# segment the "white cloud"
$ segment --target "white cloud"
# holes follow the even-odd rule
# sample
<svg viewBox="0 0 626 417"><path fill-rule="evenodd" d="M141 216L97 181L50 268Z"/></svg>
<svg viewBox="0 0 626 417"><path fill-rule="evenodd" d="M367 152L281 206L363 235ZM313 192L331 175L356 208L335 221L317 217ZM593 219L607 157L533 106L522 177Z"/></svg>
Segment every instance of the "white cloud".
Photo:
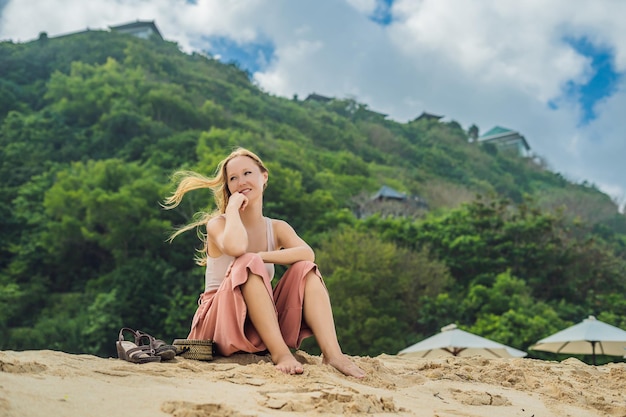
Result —
<svg viewBox="0 0 626 417"><path fill-rule="evenodd" d="M376 0L344 0L356 10L365 15L371 15L376 9Z"/></svg>
<svg viewBox="0 0 626 417"><path fill-rule="evenodd" d="M276 56L276 62L280 62L280 66L276 66L270 71L262 73L256 73L254 77L256 81L268 91L281 96L289 96L294 90L294 85L297 85L298 81L304 74L301 72L295 72L291 69L299 69L300 63L306 60L308 61L315 58L315 56L324 46L321 41L312 41L300 40L297 43L278 48L275 52ZM311 77L315 74L308 74L307 80L307 84L310 85Z"/></svg>
<svg viewBox="0 0 626 417"><path fill-rule="evenodd" d="M583 127L579 126L581 110L576 97L564 94L564 87L571 82L583 84L592 76L589 59L577 53L565 40L583 38L613 51L618 71L626 71L626 29L622 16L626 15L626 2L619 0L530 0L514 2L495 0L395 0L391 11L394 18L388 26L380 26L369 19L379 3L374 0L300 0L251 0L247 1L197 0L195 4L180 0L91 0L9 0L0 17L0 39L23 41L35 39L42 30L51 36L90 28L95 29L136 20L155 20L167 40L177 41L185 51L210 48L205 38L215 35L228 37L235 42L271 42L275 47L275 55L262 72L254 74L254 79L265 91L290 98L294 94L304 97L312 92L337 97L355 96L358 101L401 122L409 120L425 111L441 114L462 124L466 128L475 122L483 133L495 125L511 128L525 135L534 151L548 160L553 169L574 180L592 182L618 198L626 194L626 176L622 175L626 146L622 138L626 123L622 116L626 103L626 88L622 85L616 93L596 106L597 119ZM549 109L548 102L557 104L557 109Z"/></svg>
<svg viewBox="0 0 626 417"><path fill-rule="evenodd" d="M533 2L507 2L505 8L502 2L492 1L430 1L417 4L411 1L401 0L394 10L400 13L400 22L393 27L395 45L408 56L418 56L423 48L442 57L462 75L472 77L475 83L486 84L516 84L516 88L545 102L558 94L564 80L581 79L587 71L585 58L578 55L564 42L555 28L559 22L558 16L538 18L547 7Z"/></svg>

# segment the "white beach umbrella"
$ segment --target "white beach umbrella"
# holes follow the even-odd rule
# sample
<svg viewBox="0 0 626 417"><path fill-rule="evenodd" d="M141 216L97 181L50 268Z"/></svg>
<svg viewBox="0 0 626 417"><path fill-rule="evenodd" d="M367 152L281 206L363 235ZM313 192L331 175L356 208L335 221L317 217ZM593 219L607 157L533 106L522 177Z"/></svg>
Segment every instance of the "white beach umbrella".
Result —
<svg viewBox="0 0 626 417"><path fill-rule="evenodd" d="M451 324L442 328L440 333L421 341L398 352L398 356L406 356L424 358L432 358L446 356L459 356L463 357L474 356L481 356L491 358L500 358L523 357L527 355L527 353L459 329L455 324Z"/></svg>
<svg viewBox="0 0 626 417"><path fill-rule="evenodd" d="M591 354L593 357L593 364L596 365L596 355L623 356L626 348L626 331L598 320L593 316L589 316L588 318L577 324L560 331L546 338L540 340L528 349L565 354Z"/></svg>

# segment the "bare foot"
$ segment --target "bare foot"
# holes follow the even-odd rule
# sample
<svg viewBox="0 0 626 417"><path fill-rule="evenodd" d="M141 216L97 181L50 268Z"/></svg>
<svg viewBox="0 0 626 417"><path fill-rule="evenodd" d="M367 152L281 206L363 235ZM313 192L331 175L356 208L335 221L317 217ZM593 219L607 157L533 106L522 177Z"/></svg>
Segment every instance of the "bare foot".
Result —
<svg viewBox="0 0 626 417"><path fill-rule="evenodd" d="M279 356L275 358L272 355L272 361L277 369L286 374L302 374L304 370L302 364L290 353Z"/></svg>
<svg viewBox="0 0 626 417"><path fill-rule="evenodd" d="M331 365L339 371L348 376L352 376L358 378L362 378L366 376L365 372L350 360L347 356L342 354L342 355L332 359L324 357L322 363Z"/></svg>

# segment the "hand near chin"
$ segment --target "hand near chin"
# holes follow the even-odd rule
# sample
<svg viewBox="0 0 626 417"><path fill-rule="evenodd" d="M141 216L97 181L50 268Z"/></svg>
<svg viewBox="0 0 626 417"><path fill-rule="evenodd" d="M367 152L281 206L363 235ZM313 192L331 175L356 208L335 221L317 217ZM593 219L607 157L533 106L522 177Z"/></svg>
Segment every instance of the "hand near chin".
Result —
<svg viewBox="0 0 626 417"><path fill-rule="evenodd" d="M228 206L234 205L232 206L236 207L240 211L244 211L248 204L248 199L244 194L237 192L236 192L231 195L229 199Z"/></svg>

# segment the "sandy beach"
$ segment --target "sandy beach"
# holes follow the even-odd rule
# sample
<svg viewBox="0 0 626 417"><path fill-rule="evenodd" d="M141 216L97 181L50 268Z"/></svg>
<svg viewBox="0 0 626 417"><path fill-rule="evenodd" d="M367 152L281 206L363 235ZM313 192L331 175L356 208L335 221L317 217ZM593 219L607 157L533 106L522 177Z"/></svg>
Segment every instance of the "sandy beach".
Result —
<svg viewBox="0 0 626 417"><path fill-rule="evenodd" d="M369 374L362 380L344 376L322 362L321 358L299 351L295 355L304 364L305 373L297 376L285 375L277 371L266 356L245 354L203 362L179 357L162 363L134 364L119 359L45 351L0 351L0 417L68 417L129 415L135 417L173 416L179 417L230 416L335 416L339 415L452 417L457 416L565 417L626 416L626 363L615 363L594 367L572 358L559 362L525 359L485 359L480 357L435 359L407 359L400 356L354 357L354 361Z"/></svg>

